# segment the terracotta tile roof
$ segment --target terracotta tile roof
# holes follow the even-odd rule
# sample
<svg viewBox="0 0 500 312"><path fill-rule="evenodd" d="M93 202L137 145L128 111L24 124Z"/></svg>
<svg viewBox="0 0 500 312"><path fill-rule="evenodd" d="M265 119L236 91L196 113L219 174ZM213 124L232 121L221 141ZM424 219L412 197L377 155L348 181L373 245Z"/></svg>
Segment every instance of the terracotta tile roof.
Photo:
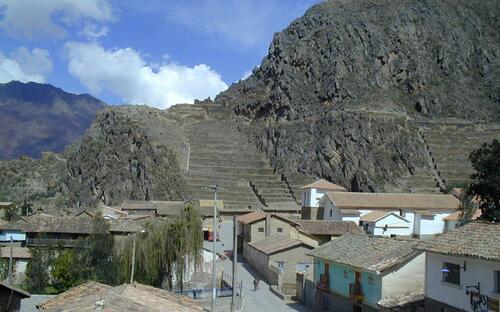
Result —
<svg viewBox="0 0 500 312"><path fill-rule="evenodd" d="M343 192L347 191L347 189L339 185L334 184L323 179L321 179L317 181L307 185L300 187L300 189L309 189L313 188L318 189L322 189L334 191Z"/></svg>
<svg viewBox="0 0 500 312"><path fill-rule="evenodd" d="M157 210L154 206L154 202L152 201L148 201L128 200L124 200L121 205L121 209L124 211L129 210Z"/></svg>
<svg viewBox="0 0 500 312"><path fill-rule="evenodd" d="M432 239L427 240L418 248L421 250L435 253L448 255L472 257L496 261L500 261L500 223L495 223L475 221L440 235Z"/></svg>
<svg viewBox="0 0 500 312"><path fill-rule="evenodd" d="M326 195L335 205L341 209L374 209L395 210L399 209L422 210L456 210L460 208L460 201L452 195L416 194L376 193L341 192L327 192Z"/></svg>
<svg viewBox="0 0 500 312"><path fill-rule="evenodd" d="M310 235L324 235L339 236L348 233L362 233L362 230L358 227L356 223L352 221L344 221L322 220L293 220L298 226L298 230Z"/></svg>
<svg viewBox="0 0 500 312"><path fill-rule="evenodd" d="M12 248L13 259L30 259L31 257L30 251L29 248L25 247L20 247L16 246ZM10 256L10 247L0 247L0 257L3 258L9 258Z"/></svg>
<svg viewBox="0 0 500 312"><path fill-rule="evenodd" d="M422 289L404 294L397 296L390 296L383 299L378 302L378 305L384 308L388 308L389 309L401 307L406 305L413 304L423 301L425 297L423 289Z"/></svg>
<svg viewBox="0 0 500 312"><path fill-rule="evenodd" d="M346 234L313 250L310 254L315 257L363 269L363 270L378 273L387 270L412 258L416 256L422 252L414 249L420 242L417 240L403 239L355 234Z"/></svg>
<svg viewBox="0 0 500 312"><path fill-rule="evenodd" d="M356 209L341 209L342 214L347 215L358 215L358 216L360 215L360 211Z"/></svg>
<svg viewBox="0 0 500 312"><path fill-rule="evenodd" d="M457 211L447 216L442 219L444 221L459 221L463 219L463 211ZM482 214L482 212L480 209L476 209L471 219L474 220L478 219Z"/></svg>
<svg viewBox="0 0 500 312"><path fill-rule="evenodd" d="M299 240L292 239L286 236L280 235L272 235L260 240L247 244L254 248L268 255L278 252L282 250L302 245L307 245L303 242Z"/></svg>
<svg viewBox="0 0 500 312"><path fill-rule="evenodd" d="M203 311L201 305L188 297L174 294L166 290L160 289L145 285L136 283L132 284L126 284L114 287L99 284L106 287L102 289L96 289L85 294L77 293L77 296L72 296L67 292L72 292L74 288L48 301L43 305L43 309L47 311L58 311L62 312L83 311L96 311L96 302L101 302L105 311L172 311L174 312ZM64 300L54 301L54 299L58 299L63 294L65 294ZM47 303L52 303L48 307Z"/></svg>
<svg viewBox="0 0 500 312"><path fill-rule="evenodd" d="M395 215L397 218L401 219L401 221L405 222L409 222L409 221L399 215L398 212L390 211L377 210L366 214L360 217L360 221L367 222L376 222L382 219L391 214Z"/></svg>
<svg viewBox="0 0 500 312"><path fill-rule="evenodd" d="M237 221L244 224L249 224L266 218L266 214L264 212L260 211L255 211L250 213L242 215L237 217Z"/></svg>
<svg viewBox="0 0 500 312"><path fill-rule="evenodd" d="M0 226L1 229L8 230L19 230L28 233L63 233L86 234L90 234L92 230L92 218L83 218L67 216L58 217L44 214L34 214L29 216L19 218L5 225Z"/></svg>
<svg viewBox="0 0 500 312"><path fill-rule="evenodd" d="M214 200L205 199L203 200L199 200L198 203L200 208L207 207L213 208L214 206ZM224 209L224 204L223 200L218 200L216 201L217 207L217 209Z"/></svg>
<svg viewBox="0 0 500 312"><path fill-rule="evenodd" d="M97 294L101 294L112 287L107 285L91 281L89 281L78 286L74 287L39 305L36 307L40 310L45 310L53 308L57 306L64 305L76 300L90 295Z"/></svg>

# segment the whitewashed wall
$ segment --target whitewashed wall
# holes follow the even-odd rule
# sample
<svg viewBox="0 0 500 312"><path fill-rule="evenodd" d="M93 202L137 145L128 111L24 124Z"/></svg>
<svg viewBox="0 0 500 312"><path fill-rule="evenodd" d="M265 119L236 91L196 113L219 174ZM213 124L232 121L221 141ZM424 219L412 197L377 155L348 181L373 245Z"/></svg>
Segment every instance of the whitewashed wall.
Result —
<svg viewBox="0 0 500 312"><path fill-rule="evenodd" d="M480 282L481 293L491 297L492 296L500 297L500 294L494 294L494 270L500 270L500 262L489 261L473 258L449 256L432 253L426 253L426 268L425 295L432 299L449 305L455 307L460 310L469 311L473 311L470 304L469 297L465 292L466 290L465 286L476 285ZM460 269L460 286L448 284L442 281L442 272L443 262L447 262L456 264L462 266L464 265L464 261L466 261L466 270Z"/></svg>
<svg viewBox="0 0 500 312"><path fill-rule="evenodd" d="M406 294L410 292L423 289L425 281L425 256L423 252L398 270L386 275L382 277L382 299L389 296L394 296Z"/></svg>

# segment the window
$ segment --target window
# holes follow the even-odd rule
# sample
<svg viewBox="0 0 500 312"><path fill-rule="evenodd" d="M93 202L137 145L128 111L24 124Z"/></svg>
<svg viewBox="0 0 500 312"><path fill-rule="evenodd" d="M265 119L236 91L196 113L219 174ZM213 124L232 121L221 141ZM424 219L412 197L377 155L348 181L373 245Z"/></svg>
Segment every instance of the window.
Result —
<svg viewBox="0 0 500 312"><path fill-rule="evenodd" d="M330 219L331 218L333 217L333 209L330 209L329 212Z"/></svg>
<svg viewBox="0 0 500 312"><path fill-rule="evenodd" d="M373 285L374 283L374 276L370 274L369 276L368 274L368 284Z"/></svg>
<svg viewBox="0 0 500 312"><path fill-rule="evenodd" d="M443 275L443 280L444 282L456 285L460 285L460 265L444 262L442 271Z"/></svg>
<svg viewBox="0 0 500 312"><path fill-rule="evenodd" d="M348 276L348 271L347 270L343 270L343 274L344 278L346 278L347 280Z"/></svg>
<svg viewBox="0 0 500 312"><path fill-rule="evenodd" d="M284 270L284 264L286 264L282 261L278 261L277 263L278 265L278 269L283 272Z"/></svg>
<svg viewBox="0 0 500 312"><path fill-rule="evenodd" d="M500 271L494 271L494 277L495 293L496 293L500 294Z"/></svg>
<svg viewBox="0 0 500 312"><path fill-rule="evenodd" d="M258 230L258 232L264 232L264 228L263 227L259 227Z"/></svg>
<svg viewBox="0 0 500 312"><path fill-rule="evenodd" d="M277 232L280 233L284 232L283 231L283 228L277 228Z"/></svg>

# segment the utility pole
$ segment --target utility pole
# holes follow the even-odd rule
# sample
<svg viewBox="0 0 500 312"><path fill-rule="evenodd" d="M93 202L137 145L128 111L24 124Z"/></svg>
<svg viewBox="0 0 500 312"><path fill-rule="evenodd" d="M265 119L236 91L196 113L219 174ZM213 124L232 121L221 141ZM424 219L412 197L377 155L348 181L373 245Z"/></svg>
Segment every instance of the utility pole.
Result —
<svg viewBox="0 0 500 312"><path fill-rule="evenodd" d="M134 233L133 236L133 245L132 256L132 260L131 273L130 284L132 284L134 279L135 259L136 240L136 233Z"/></svg>
<svg viewBox="0 0 500 312"><path fill-rule="evenodd" d="M136 242L137 232L134 232L133 237L133 245L132 256L132 260L131 273L130 284L132 284L134 280L135 262L136 246ZM143 228L140 232L140 233L144 233L146 232Z"/></svg>
<svg viewBox="0 0 500 312"><path fill-rule="evenodd" d="M237 271L237 219L236 215L234 216L233 217L233 245L232 258L233 256L232 262L233 260L232 267L232 291L231 308L231 312L234 312L236 309L236 304L235 300L236 296Z"/></svg>
<svg viewBox="0 0 500 312"><path fill-rule="evenodd" d="M13 238L14 237L10 236L10 247L9 264L8 280L8 284L11 285L12 285L12 280L13 262Z"/></svg>
<svg viewBox="0 0 500 312"><path fill-rule="evenodd" d="M216 251L217 231L218 227L217 208L217 192L226 190L216 185L209 185L203 189L209 189L214 191L214 200L213 223L213 229L212 238L213 242L212 249L213 254L212 277L212 290L211 311L214 311L214 306L216 295L216 256L217 258Z"/></svg>

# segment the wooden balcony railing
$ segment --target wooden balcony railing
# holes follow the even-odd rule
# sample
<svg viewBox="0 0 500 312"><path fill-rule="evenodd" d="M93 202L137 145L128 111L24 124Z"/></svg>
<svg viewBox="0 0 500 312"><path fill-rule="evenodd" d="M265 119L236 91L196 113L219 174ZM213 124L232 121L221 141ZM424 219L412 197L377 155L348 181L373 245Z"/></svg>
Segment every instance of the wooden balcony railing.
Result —
<svg viewBox="0 0 500 312"><path fill-rule="evenodd" d="M52 246L73 247L77 246L81 241L77 239L56 239L36 238L26 238L26 243L28 247L43 246Z"/></svg>

